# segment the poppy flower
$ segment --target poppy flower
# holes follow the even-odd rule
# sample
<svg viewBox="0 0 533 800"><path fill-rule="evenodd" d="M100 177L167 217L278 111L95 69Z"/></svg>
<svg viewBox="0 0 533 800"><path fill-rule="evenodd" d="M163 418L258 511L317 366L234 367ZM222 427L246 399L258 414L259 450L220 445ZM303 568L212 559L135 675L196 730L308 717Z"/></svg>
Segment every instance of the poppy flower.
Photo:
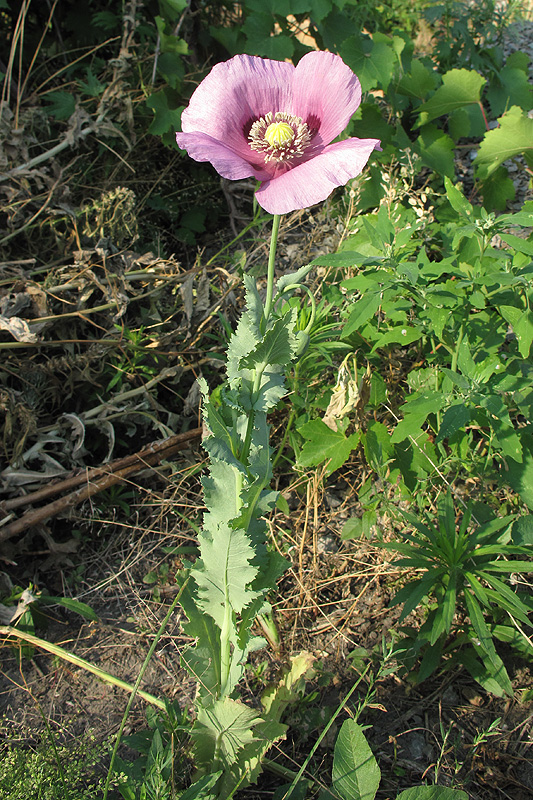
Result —
<svg viewBox="0 0 533 800"><path fill-rule="evenodd" d="M177 143L196 161L210 162L224 179L237 180L253 176L262 183L256 194L258 203L270 214L283 214L321 202L337 187L345 184L361 172L374 149L381 149L379 140L351 138L330 144L345 128L361 101L360 81L338 55L327 52L309 52L299 61L298 65L245 55L238 55L225 62L216 64L194 92L182 116L182 132L176 134Z"/></svg>

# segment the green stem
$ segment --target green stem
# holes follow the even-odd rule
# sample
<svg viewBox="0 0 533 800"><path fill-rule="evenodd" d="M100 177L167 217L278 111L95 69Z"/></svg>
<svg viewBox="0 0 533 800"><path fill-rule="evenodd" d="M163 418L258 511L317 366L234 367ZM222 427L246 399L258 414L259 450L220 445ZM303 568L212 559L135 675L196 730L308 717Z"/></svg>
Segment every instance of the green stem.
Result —
<svg viewBox="0 0 533 800"><path fill-rule="evenodd" d="M465 324L463 320L460 327L459 334L456 346L452 356L451 369L452 372L457 372L457 366L459 351L461 345L464 337L465 331Z"/></svg>
<svg viewBox="0 0 533 800"><path fill-rule="evenodd" d="M281 215L274 215L272 225L269 255L267 275L267 287L263 318L265 326L265 331L272 309L274 289L275 261L276 251ZM249 416L245 438L240 456L240 461L245 464L247 460L252 436L255 417L253 406L259 392L263 370L256 370L252 392L252 408Z"/></svg>
<svg viewBox="0 0 533 800"><path fill-rule="evenodd" d="M264 313L265 324L268 320L271 312L272 306L274 283L274 272L276 251L281 215L274 215L273 217L269 255L267 275L267 289Z"/></svg>
<svg viewBox="0 0 533 800"><path fill-rule="evenodd" d="M230 670L231 656L231 647L230 638L232 610L229 600L227 586L226 593L224 611L224 618L220 635L220 653L221 682L220 697L226 697Z"/></svg>
<svg viewBox="0 0 533 800"><path fill-rule="evenodd" d="M248 417L247 427L245 437L239 459L245 466L247 463L251 442L255 420L255 416L254 405L258 397L261 384L261 381L264 369L256 370L251 395L251 404L252 408Z"/></svg>

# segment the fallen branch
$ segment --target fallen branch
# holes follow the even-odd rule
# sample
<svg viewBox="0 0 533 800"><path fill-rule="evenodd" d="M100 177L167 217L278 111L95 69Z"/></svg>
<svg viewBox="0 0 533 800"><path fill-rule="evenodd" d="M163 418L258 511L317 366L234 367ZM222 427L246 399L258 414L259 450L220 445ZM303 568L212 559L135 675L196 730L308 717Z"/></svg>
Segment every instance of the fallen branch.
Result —
<svg viewBox="0 0 533 800"><path fill-rule="evenodd" d="M84 483L80 488L40 508L30 510L17 520L0 529L0 543L7 540L29 528L50 518L104 490L146 467L152 466L180 451L189 442L201 436L203 429L197 428L185 433L175 435L164 440L152 443L137 453L111 462L104 467L90 469L20 498L14 498L3 503L3 508L7 511L22 505L39 501Z"/></svg>

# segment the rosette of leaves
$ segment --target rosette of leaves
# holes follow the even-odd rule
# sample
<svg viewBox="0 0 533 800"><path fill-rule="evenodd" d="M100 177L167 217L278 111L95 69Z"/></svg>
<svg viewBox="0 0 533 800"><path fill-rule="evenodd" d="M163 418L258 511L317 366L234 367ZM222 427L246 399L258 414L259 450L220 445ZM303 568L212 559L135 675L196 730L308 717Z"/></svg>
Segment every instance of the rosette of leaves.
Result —
<svg viewBox="0 0 533 800"><path fill-rule="evenodd" d="M420 628L406 627L400 629L404 636L396 646L396 656L411 669L420 658L416 676L417 682L422 682L438 669L460 663L486 689L499 696L512 695L511 679L495 645L495 638L516 645L521 655L533 656L531 640L521 626L530 628L532 624L528 615L533 609L530 600L513 589L506 578L514 574L533 572L533 562L516 556L532 556L533 550L530 545L517 545L512 542L513 517L496 518L472 529L472 506L468 508L457 527L452 497L448 494L440 501L437 525L423 523L412 514L404 512L405 517L416 531L403 534L404 541L382 543L383 547L397 551L402 555L393 565L416 570L416 575L394 596L393 605L403 604L399 623L421 605L426 619Z"/></svg>

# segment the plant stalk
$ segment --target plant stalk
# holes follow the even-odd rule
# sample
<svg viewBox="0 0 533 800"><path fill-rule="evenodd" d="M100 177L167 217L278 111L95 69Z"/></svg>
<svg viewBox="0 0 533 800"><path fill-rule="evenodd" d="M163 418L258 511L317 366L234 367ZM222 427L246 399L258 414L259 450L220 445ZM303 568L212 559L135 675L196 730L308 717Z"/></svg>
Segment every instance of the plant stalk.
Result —
<svg viewBox="0 0 533 800"><path fill-rule="evenodd" d="M281 216L275 214L273 217L270 246L267 275L267 287L264 314L265 326L269 319L272 307L274 284L274 274L276 250Z"/></svg>

